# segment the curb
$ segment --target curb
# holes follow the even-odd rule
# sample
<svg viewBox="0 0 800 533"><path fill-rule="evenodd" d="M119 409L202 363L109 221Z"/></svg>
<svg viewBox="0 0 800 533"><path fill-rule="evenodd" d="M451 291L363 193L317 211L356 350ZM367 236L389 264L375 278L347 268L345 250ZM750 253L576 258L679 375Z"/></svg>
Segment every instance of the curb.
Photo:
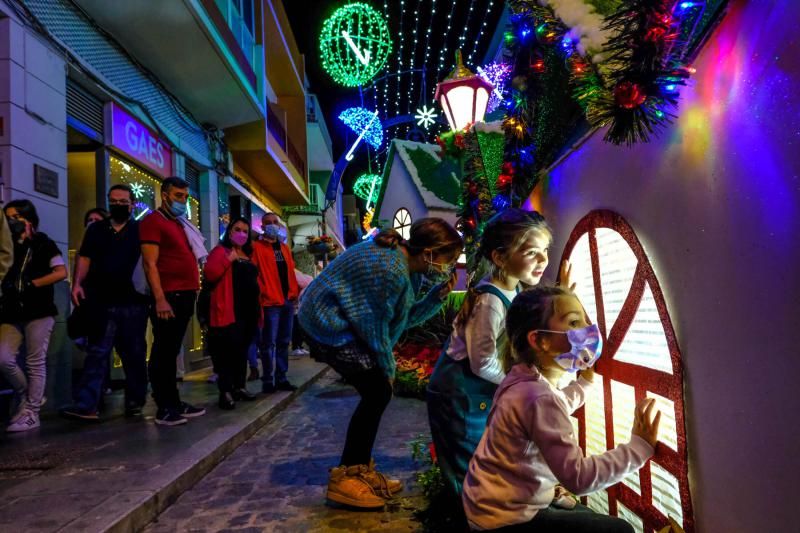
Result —
<svg viewBox="0 0 800 533"><path fill-rule="evenodd" d="M300 395L328 372L330 368L326 366L271 408L250 422L237 433L184 471L169 483L149 496L110 525L104 530L113 533L134 533L140 531L152 522L184 493L190 489L242 444L248 440L280 413Z"/></svg>

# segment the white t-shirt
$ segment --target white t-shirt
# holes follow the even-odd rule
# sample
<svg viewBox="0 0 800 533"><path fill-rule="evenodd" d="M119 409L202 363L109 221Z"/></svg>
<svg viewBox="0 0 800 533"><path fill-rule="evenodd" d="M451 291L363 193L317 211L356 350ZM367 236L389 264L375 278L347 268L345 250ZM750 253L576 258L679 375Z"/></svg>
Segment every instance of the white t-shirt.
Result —
<svg viewBox="0 0 800 533"><path fill-rule="evenodd" d="M482 293L477 296L472 314L466 324L455 323L446 355L457 361L469 358L470 368L474 374L492 383L499 384L505 376L499 358L498 349L501 338L505 333L505 320L507 311L504 303L497 295L490 293ZM490 284L512 301L517 294L516 290L506 290L490 283L487 279L479 282L478 287Z"/></svg>

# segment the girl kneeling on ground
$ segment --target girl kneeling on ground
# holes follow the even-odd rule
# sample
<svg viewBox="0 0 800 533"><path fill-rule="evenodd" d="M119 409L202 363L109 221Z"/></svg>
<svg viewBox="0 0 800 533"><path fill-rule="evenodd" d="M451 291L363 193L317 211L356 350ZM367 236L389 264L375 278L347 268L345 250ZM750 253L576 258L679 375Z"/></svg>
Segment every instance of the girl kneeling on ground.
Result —
<svg viewBox="0 0 800 533"><path fill-rule="evenodd" d="M653 456L661 413L654 414L654 399L645 399L637 405L631 441L599 455L584 457L576 439L569 416L584 403L587 390L593 385L594 373L590 367L599 356L602 342L598 328L590 324L579 301L572 293L557 287L537 287L523 292L512 302L506 321L510 352L505 356L508 373L498 389L489 418L487 429L469 465L463 488L464 509L471 528L475 530L512 532L633 532L633 528L622 519L594 513L580 504L570 510L551 506L557 483L576 494L587 494L617 483L627 475L640 469ZM558 384L565 372L581 368L580 378L559 390Z"/></svg>
<svg viewBox="0 0 800 533"><path fill-rule="evenodd" d="M434 370L427 391L428 414L435 449L449 495L455 499L459 508L462 485L469 462L483 434L494 394L505 375L497 352L505 337L505 321L507 310L523 284L530 287L538 284L548 264L548 252L552 239L551 232L543 217L537 213L512 208L495 215L487 224L482 234L478 255L489 264L490 273L471 288L454 323L453 329ZM562 282L569 284L566 269L562 274Z"/></svg>
<svg viewBox="0 0 800 533"><path fill-rule="evenodd" d="M326 497L331 502L363 508L381 508L392 494L402 490L402 483L376 471L372 457L372 450L382 415L391 398L396 364L392 349L405 329L423 323L437 313L456 281L453 268L464 244L457 231L441 218L425 218L411 225L408 241L392 230L384 231L371 240L352 246L332 262L306 289L298 314L314 359L328 363L358 391L361 399L350 421L339 467L332 469ZM421 283L421 274L437 285L420 300L415 299Z"/></svg>

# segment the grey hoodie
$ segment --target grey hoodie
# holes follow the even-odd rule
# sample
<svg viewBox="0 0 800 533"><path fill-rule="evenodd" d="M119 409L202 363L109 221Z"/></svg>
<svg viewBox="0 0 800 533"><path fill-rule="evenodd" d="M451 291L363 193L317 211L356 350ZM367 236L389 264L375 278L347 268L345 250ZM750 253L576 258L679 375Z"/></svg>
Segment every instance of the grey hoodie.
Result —
<svg viewBox="0 0 800 533"><path fill-rule="evenodd" d="M500 385L495 395L486 430L470 463L463 487L463 504L470 526L478 531L529 522L540 509L546 508L553 501L555 485L560 483L568 490L579 495L591 493L621 481L625 476L641 468L654 453L653 448L643 439L633 435L630 441L600 455L585 457L576 439L569 415L584 404L586 392L593 385L581 377L560 390L552 386L534 367L519 364L514 366Z"/></svg>

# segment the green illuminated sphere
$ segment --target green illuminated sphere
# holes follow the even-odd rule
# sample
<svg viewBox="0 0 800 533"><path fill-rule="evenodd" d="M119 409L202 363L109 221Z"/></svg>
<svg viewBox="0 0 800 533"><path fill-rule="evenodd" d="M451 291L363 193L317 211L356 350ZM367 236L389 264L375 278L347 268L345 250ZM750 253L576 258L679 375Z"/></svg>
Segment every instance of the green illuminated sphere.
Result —
<svg viewBox="0 0 800 533"><path fill-rule="evenodd" d="M382 183L382 178L380 175L372 174L363 174L357 178L353 186L354 194L358 197L373 203L377 201ZM370 190L373 189L372 195L370 198ZM373 181L374 183L374 190L373 187Z"/></svg>
<svg viewBox="0 0 800 533"><path fill-rule="evenodd" d="M369 5L361 3L353 3L339 8L324 23L320 38L320 49L322 66L336 82L348 87L355 87L363 85L369 81L382 69L392 50L392 44L387 23L381 14Z"/></svg>

